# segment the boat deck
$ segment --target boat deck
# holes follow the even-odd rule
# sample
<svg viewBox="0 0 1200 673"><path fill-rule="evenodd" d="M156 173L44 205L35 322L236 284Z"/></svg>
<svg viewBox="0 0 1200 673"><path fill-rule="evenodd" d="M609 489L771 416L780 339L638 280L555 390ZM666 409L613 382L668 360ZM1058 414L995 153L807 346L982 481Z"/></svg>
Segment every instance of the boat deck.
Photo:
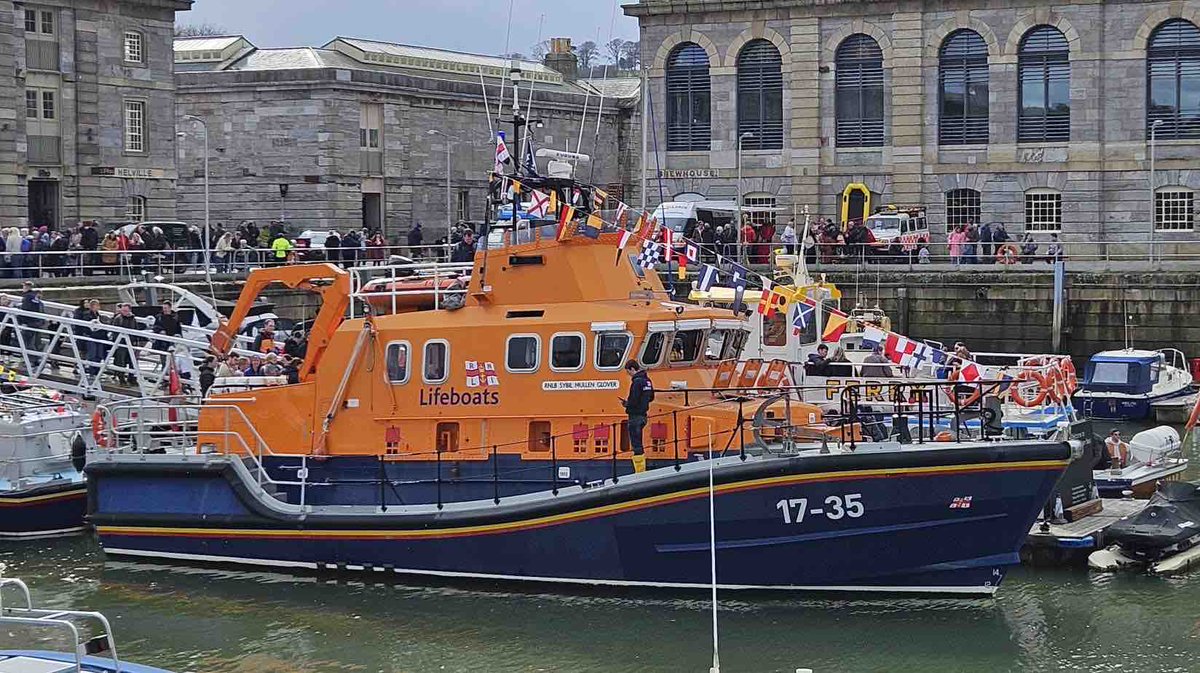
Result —
<svg viewBox="0 0 1200 673"><path fill-rule="evenodd" d="M1034 522L1022 551L1023 560L1033 561L1035 565L1059 565L1073 562L1094 550L1105 547L1104 531L1119 519L1137 512L1145 507L1149 501L1131 499L1116 498L1102 500L1102 509L1097 513L1083 517L1075 521L1058 524L1049 522L1047 531L1042 529L1042 522Z"/></svg>

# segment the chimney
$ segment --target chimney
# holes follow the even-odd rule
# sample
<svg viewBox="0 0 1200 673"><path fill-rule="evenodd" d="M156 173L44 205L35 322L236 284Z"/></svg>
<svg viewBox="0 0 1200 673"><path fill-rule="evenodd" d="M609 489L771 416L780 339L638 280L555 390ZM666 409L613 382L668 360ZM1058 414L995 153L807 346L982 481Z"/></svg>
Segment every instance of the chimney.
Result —
<svg viewBox="0 0 1200 673"><path fill-rule="evenodd" d="M568 81L576 81L578 74L578 58L572 50L571 38L551 38L550 43L550 51L545 55L544 65L558 72Z"/></svg>

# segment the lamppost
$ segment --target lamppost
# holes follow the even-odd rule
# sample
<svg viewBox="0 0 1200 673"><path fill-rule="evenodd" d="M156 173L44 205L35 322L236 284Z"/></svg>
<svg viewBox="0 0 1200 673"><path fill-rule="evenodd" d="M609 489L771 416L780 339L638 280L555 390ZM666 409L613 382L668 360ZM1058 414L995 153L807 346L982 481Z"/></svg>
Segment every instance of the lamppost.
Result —
<svg viewBox="0 0 1200 673"><path fill-rule="evenodd" d="M743 140L754 137L753 132L745 132L738 137L737 146L737 185L736 208L736 220L735 224L736 228L738 245L738 258L740 262L747 262L745 251L743 235L743 217L742 206L743 202L742 193L742 162Z"/></svg>
<svg viewBox="0 0 1200 673"><path fill-rule="evenodd" d="M436 129L430 129L427 133L432 136L440 136L444 138L446 146L446 208L447 230L446 240L447 250L447 262L451 251L452 212L451 207L451 138L445 133Z"/></svg>
<svg viewBox="0 0 1200 673"><path fill-rule="evenodd" d="M1150 134L1150 159L1149 182L1150 210L1149 261L1153 262L1154 254L1154 238L1156 226L1157 206L1156 202L1155 175L1156 169L1155 164L1156 142L1156 134L1158 127L1163 124L1163 120L1159 119L1151 123Z"/></svg>
<svg viewBox="0 0 1200 673"><path fill-rule="evenodd" d="M210 249L211 245L210 234L210 210L209 145L209 134L207 124L204 119L194 115L184 115L183 119L199 124L203 130L204 135L203 142L204 202L205 219L204 224L204 234L202 244L205 269L207 274L210 267Z"/></svg>

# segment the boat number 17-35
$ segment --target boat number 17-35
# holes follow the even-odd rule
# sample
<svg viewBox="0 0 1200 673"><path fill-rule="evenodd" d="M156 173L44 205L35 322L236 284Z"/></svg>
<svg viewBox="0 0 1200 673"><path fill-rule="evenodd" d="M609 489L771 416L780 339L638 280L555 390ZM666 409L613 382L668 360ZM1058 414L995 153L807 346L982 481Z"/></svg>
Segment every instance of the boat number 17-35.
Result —
<svg viewBox="0 0 1200 673"><path fill-rule="evenodd" d="M805 519L806 515L823 515L830 520L839 520L845 517L856 518L863 516L865 509L861 501L861 493L840 495L831 495L824 499L822 507L809 507L809 502L807 498L780 499L776 504L776 509L781 511L784 524L799 524Z"/></svg>

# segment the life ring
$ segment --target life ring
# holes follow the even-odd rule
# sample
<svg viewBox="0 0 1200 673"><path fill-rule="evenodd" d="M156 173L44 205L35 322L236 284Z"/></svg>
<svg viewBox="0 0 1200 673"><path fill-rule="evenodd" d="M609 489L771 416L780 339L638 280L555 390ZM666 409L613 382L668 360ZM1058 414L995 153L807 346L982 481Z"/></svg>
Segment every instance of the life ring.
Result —
<svg viewBox="0 0 1200 673"><path fill-rule="evenodd" d="M1008 265L1019 263L1019 251L1014 244L1008 243L1001 246L997 251L996 255L997 263Z"/></svg>
<svg viewBox="0 0 1200 673"><path fill-rule="evenodd" d="M91 420L91 425L93 438L97 447L102 448L109 448L109 438L106 430L102 410L96 409L93 414Z"/></svg>
<svg viewBox="0 0 1200 673"><path fill-rule="evenodd" d="M948 375L948 381L952 384L949 388L948 396L952 396L949 400L952 404L956 403L958 407L968 407L979 401L983 394L982 385L974 386L970 392L963 397L958 395L956 383L960 375L960 371L959 367L955 367Z"/></svg>
<svg viewBox="0 0 1200 673"><path fill-rule="evenodd" d="M1066 357L1062 359L1059 369L1065 386L1066 392L1068 396L1073 395L1078 389L1077 371L1070 357Z"/></svg>
<svg viewBox="0 0 1200 673"><path fill-rule="evenodd" d="M1052 367L1039 374L1039 379L1044 389L1047 393L1047 399L1051 402L1056 404L1062 402L1070 395L1066 393L1064 381L1058 367Z"/></svg>
<svg viewBox="0 0 1200 673"><path fill-rule="evenodd" d="M1045 401L1049 393L1045 385L1045 379L1036 370L1022 370L1013 383L1009 387L1011 401L1021 407L1030 408L1040 407ZM1027 397L1023 391L1030 389L1028 385L1022 386L1021 382L1035 381L1038 385L1037 392L1032 398Z"/></svg>

